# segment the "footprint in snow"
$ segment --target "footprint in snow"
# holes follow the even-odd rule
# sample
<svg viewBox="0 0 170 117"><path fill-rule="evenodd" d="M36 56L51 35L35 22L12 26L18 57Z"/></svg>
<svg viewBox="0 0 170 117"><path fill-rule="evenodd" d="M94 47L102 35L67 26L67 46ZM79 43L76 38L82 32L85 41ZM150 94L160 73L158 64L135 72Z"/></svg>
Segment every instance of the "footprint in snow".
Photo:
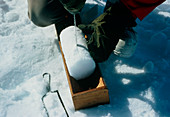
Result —
<svg viewBox="0 0 170 117"><path fill-rule="evenodd" d="M14 22L18 20L19 20L19 15L17 13L13 13L9 12L5 14L5 21L8 22Z"/></svg>

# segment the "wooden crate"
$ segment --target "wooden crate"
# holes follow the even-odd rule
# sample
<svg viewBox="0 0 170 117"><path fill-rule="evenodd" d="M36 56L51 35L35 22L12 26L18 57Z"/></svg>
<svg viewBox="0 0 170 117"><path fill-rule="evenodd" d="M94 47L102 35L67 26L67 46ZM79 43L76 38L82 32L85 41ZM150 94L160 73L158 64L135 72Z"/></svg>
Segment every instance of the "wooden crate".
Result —
<svg viewBox="0 0 170 117"><path fill-rule="evenodd" d="M91 107L96 105L109 103L109 95L107 87L102 77L101 78L100 70L98 69L96 69L93 75L89 78L86 79L88 80L77 81L72 77L69 74L67 66L65 61L64 54L63 54L60 41L59 42L60 48L64 64L67 77L68 82L70 89L70 90L72 97L73 103L76 111L77 110L89 107ZM98 76L95 79L94 77ZM93 81L93 77L94 79ZM93 82L94 80L95 82Z"/></svg>
<svg viewBox="0 0 170 117"><path fill-rule="evenodd" d="M73 103L75 108L75 110L77 110L94 106L101 104L108 104L109 102L109 95L107 87L102 76L101 75L100 71L97 65L95 71L90 77L83 80L78 80L80 81L75 80L74 78L70 76L66 63L62 49L60 40L59 43L59 44L61 52L64 65L66 73L69 86L72 98Z"/></svg>

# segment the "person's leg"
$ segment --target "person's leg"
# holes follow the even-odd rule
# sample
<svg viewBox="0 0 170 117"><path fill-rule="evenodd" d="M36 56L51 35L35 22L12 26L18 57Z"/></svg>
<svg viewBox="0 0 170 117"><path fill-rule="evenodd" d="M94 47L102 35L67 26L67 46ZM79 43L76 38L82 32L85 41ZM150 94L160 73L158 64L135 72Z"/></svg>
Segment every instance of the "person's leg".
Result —
<svg viewBox="0 0 170 117"><path fill-rule="evenodd" d="M117 19L116 21L118 25L123 25L124 27L120 34L118 43L117 44L114 50L114 54L115 54L122 57L128 57L132 56L136 48L137 44L137 37L135 32L133 29L135 23L135 19L138 17L141 20L146 16L156 7L160 4L166 0L163 0L125 0L108 0L106 5L105 10L109 7L113 7L114 11L113 13L115 17L113 20L114 22L116 18Z"/></svg>
<svg viewBox="0 0 170 117"><path fill-rule="evenodd" d="M71 25L74 25L73 15L68 12L59 1L60 0L28 0L28 15L30 19L35 25L43 27L48 26L52 24L55 24L57 30L58 36L62 30L67 27ZM77 23L75 24L80 24L81 20L80 21L80 17L77 13L76 18Z"/></svg>
<svg viewBox="0 0 170 117"><path fill-rule="evenodd" d="M73 17L69 12L65 10L62 4L57 0L28 0L28 15L30 19L35 25L43 27L48 26L52 24L56 24L57 31L60 35L61 30L68 26L73 25Z"/></svg>
<svg viewBox="0 0 170 117"><path fill-rule="evenodd" d="M133 14L120 0L107 0L106 5L104 11L105 11L110 7L112 7L112 11L111 12L113 16L112 21L115 22L115 26L120 28L129 27L135 27L137 25L135 19L136 21L136 16L134 15Z"/></svg>
<svg viewBox="0 0 170 117"><path fill-rule="evenodd" d="M64 8L61 3L57 0L28 0L28 13L29 17L33 23L39 26L43 26L42 27L62 21L68 13Z"/></svg>
<svg viewBox="0 0 170 117"><path fill-rule="evenodd" d="M118 32L119 38L119 40L116 46L115 45L114 54L115 54L122 57L128 57L132 56L135 51L137 44L137 38L136 33L133 29L134 26L135 28L135 21L137 17L141 20L146 16L156 7L160 4L166 0L163 0L125 0L108 0L106 4L105 10L110 7L113 7L113 12L112 12L114 16L113 22L117 22L117 25L121 26L123 30L120 32Z"/></svg>
<svg viewBox="0 0 170 117"><path fill-rule="evenodd" d="M119 31L117 32L116 33L118 41L118 42L115 47L113 51L115 55L119 55L118 56L127 58L132 56L135 51L137 44L137 35L133 28L134 27L137 25L135 19L136 21L136 16L134 16L131 12L121 1L117 0L108 0L106 4L105 11L110 7L112 7L112 13L113 15L112 22L115 22L114 25ZM115 33L114 31L111 32Z"/></svg>

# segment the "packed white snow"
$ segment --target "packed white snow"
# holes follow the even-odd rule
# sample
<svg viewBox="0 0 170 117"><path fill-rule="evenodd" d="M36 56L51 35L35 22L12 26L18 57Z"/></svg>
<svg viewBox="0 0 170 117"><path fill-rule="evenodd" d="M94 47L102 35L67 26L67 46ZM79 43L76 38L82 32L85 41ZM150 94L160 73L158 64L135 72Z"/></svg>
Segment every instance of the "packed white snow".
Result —
<svg viewBox="0 0 170 117"><path fill-rule="evenodd" d="M74 26L70 26L61 31L60 37L61 43L61 44L64 55L68 69L69 72L71 76L75 78L77 80L84 79L90 76L94 71L96 66L94 61L92 57L91 58L89 51L88 53L88 48L86 42L86 40L83 33L78 27Z"/></svg>
<svg viewBox="0 0 170 117"><path fill-rule="evenodd" d="M57 94L48 92L48 77L43 79L42 75L46 72L51 74L51 90L53 91L58 90L64 103L70 117L170 117L170 97L169 93L170 85L170 32L170 19L169 15L170 11L170 0L168 0L158 7L142 21L137 20L138 25L135 29L138 34L138 44L134 56L128 59L118 57L112 54L108 60L99 65L100 68L109 90L110 104L100 105L96 107L75 111L72 101L62 60L61 55L55 34L55 30L53 25L48 27L43 28L35 26L28 18L27 13L27 0L0 0L0 117L48 117L41 99L43 95L47 94L44 100L48 112L51 117L65 117L66 115ZM106 0L88 0L90 4L99 4L99 7L93 8L99 11L103 10ZM99 12L95 12L88 12L94 14Z"/></svg>

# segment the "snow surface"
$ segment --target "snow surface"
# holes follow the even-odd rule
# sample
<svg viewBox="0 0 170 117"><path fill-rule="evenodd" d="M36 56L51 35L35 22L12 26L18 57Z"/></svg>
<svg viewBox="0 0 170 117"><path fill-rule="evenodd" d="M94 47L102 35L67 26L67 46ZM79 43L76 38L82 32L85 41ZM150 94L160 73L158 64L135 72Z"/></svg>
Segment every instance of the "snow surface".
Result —
<svg viewBox="0 0 170 117"><path fill-rule="evenodd" d="M27 13L27 1L19 0L0 0L0 77L0 117L45 117L47 116L41 100L42 96L47 93L47 82L42 78L42 74L46 72L50 73L52 77L52 81L51 87L53 91L58 89L68 112L71 117L170 117L170 95L169 91L170 87L170 29L170 0L168 0L158 7L141 22L139 20L136 29L139 39L138 46L134 56L128 59L119 58L113 54L110 57L108 61L100 64L101 71L109 89L110 100L110 104L102 105L92 108L75 111L74 110L62 61L61 54L56 43L54 26L51 26L44 28L37 27L28 20ZM57 95L54 93L48 93L45 99L45 103L49 113L50 117L64 117L66 116ZM104 1L95 0L98 3L104 3Z"/></svg>

